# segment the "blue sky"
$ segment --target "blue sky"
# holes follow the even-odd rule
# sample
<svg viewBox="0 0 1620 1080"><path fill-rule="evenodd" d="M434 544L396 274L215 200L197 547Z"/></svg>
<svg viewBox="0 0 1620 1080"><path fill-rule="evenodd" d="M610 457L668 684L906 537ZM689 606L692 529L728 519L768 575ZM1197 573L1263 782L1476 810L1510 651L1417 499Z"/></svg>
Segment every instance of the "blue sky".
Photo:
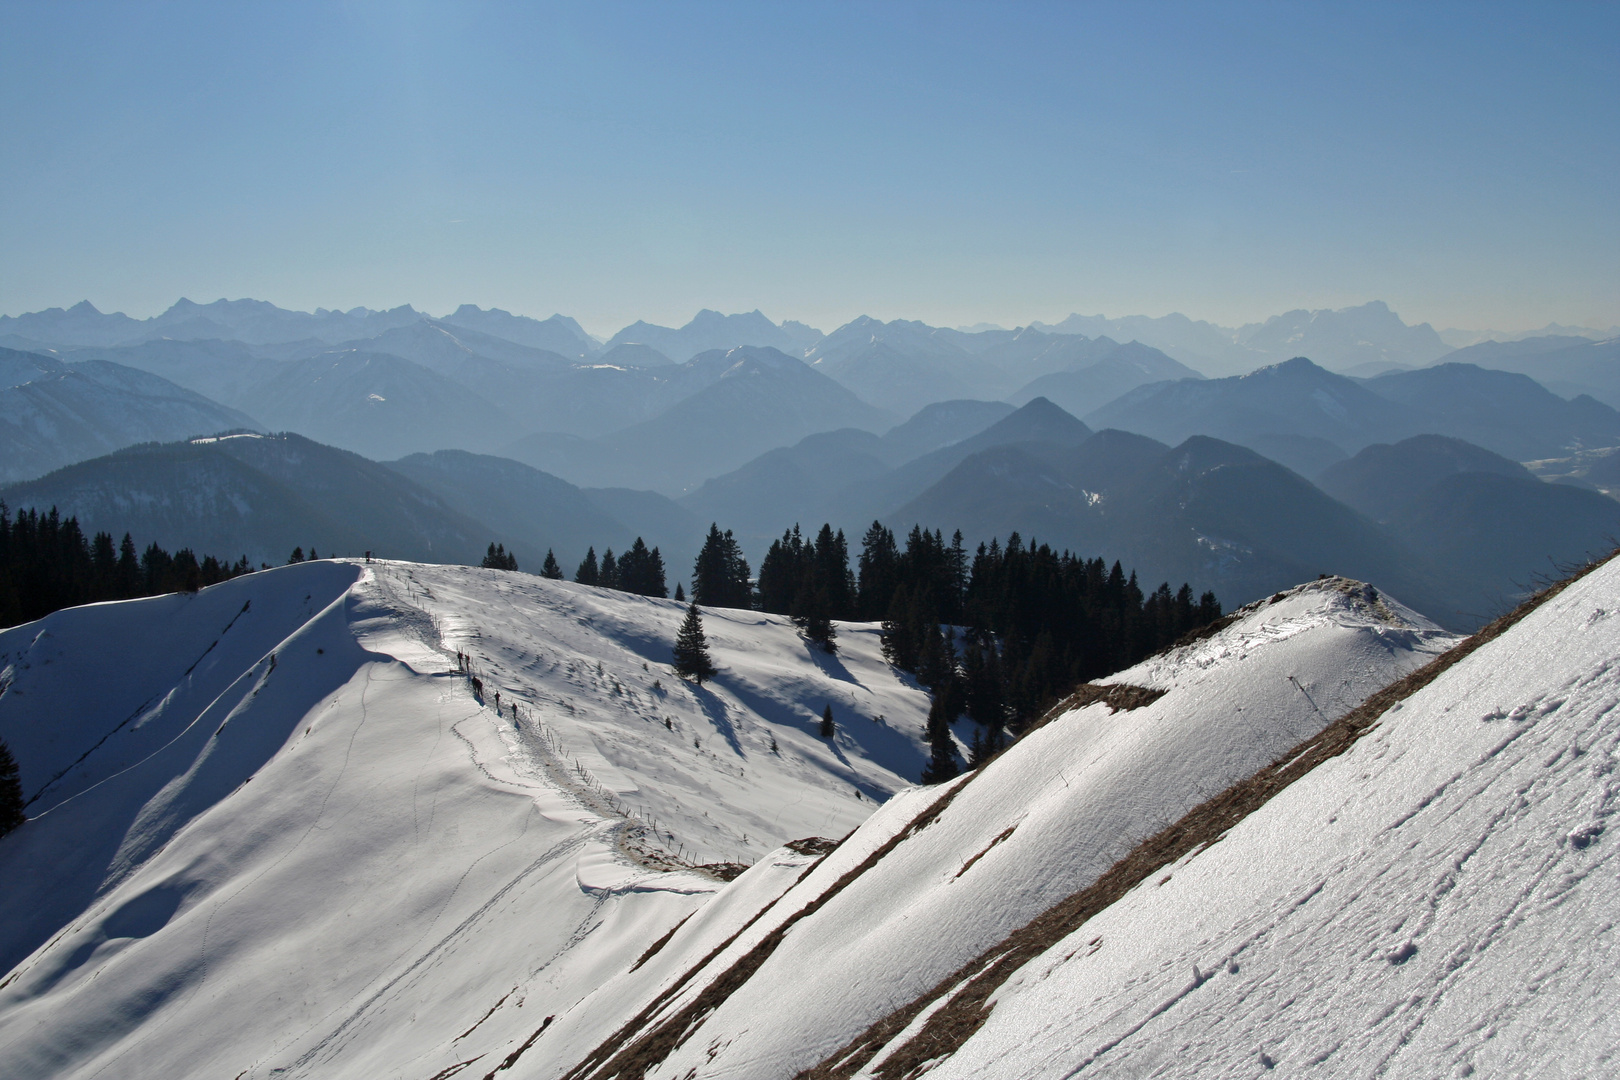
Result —
<svg viewBox="0 0 1620 1080"><path fill-rule="evenodd" d="M702 306L802 319L827 329L861 313L942 323L1055 321L1070 312L1187 314L1231 325L1289 309L1386 300L1411 323L1513 330L1557 322L1620 324L1620 5L922 4L37 3L0 0L0 313L91 300L103 309L148 316L177 299L253 296L294 308L413 305L439 314L465 301L541 316L562 310L602 333L638 318L681 324Z"/></svg>

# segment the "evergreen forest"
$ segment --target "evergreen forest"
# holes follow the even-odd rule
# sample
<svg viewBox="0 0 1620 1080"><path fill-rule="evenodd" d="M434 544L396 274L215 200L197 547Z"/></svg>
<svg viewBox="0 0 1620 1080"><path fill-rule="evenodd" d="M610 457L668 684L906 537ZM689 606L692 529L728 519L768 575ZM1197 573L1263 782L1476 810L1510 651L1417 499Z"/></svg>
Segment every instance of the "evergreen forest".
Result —
<svg viewBox="0 0 1620 1080"><path fill-rule="evenodd" d="M938 781L955 774L948 725L964 714L977 725L972 740L974 760L982 760L1002 748L1007 730L1019 732L1077 685L1128 667L1220 617L1222 608L1211 591L1196 597L1188 583L1173 592L1167 582L1147 591L1119 563L1081 557L1011 533L1003 545L997 538L969 553L959 531L947 542L941 532L914 526L901 546L892 530L875 521L863 537L853 568L846 535L826 524L810 539L796 525L771 544L752 587L749 567L731 533L713 524L693 570L693 594L699 603L750 608L792 616L808 638L830 651L837 650L832 620L882 621L884 654L895 666L914 674L935 696L930 736L936 750L926 778Z"/></svg>
<svg viewBox="0 0 1620 1080"><path fill-rule="evenodd" d="M183 591L191 592L252 570L245 556L233 564L208 554L200 559L187 547L170 554L153 542L138 556L136 545L128 532L117 545L106 531L87 539L74 516L62 520L54 506L47 514L26 508L13 517L4 503L0 501L0 628L32 621L66 606Z"/></svg>

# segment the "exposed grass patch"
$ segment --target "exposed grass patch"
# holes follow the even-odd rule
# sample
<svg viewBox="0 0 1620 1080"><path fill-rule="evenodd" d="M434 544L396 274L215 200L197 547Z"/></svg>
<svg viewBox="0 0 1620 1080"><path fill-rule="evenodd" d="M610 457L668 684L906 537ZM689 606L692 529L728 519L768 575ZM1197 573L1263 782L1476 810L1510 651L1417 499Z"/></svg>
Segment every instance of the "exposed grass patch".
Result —
<svg viewBox="0 0 1620 1080"><path fill-rule="evenodd" d="M792 915L710 983L690 1003L654 1026L654 1019L666 1003L773 906L767 905L739 930L711 952L563 1077L563 1080L606 1080L623 1077L639 1079L679 1048L704 1019L741 987L762 966L797 922L813 914L905 840L932 824L965 785L965 781L949 787L904 827L826 890Z"/></svg>
<svg viewBox="0 0 1620 1080"><path fill-rule="evenodd" d="M1181 819L1141 843L1091 885L1071 895L939 982L936 986L878 1022L816 1066L798 1074L797 1080L845 1080L877 1058L915 1019L946 996L950 996L907 1041L885 1056L873 1074L883 1080L898 1080L915 1075L924 1064L952 1055L990 1016L989 998L1019 969L1041 955L1154 874L1200 848L1217 841L1242 820L1320 764L1344 753L1394 705L1414 694L1482 646L1495 639L1575 581L1615 556L1611 555L1542 590L1435 659L1368 697L1364 702L1247 779L1237 783L1188 812Z"/></svg>

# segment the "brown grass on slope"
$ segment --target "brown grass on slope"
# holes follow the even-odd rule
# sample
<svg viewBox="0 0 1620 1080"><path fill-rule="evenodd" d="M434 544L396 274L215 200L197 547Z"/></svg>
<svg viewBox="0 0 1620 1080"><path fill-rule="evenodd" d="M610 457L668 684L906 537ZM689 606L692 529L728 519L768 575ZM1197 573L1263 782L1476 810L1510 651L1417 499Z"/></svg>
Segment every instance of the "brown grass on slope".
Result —
<svg viewBox="0 0 1620 1080"><path fill-rule="evenodd" d="M874 1059L927 1008L951 995L906 1042L885 1056L873 1075L884 1080L900 1080L915 1075L924 1064L950 1055L978 1030L990 1016L989 998L1009 977L1154 874L1200 848L1218 841L1226 832L1316 766L1347 751L1392 706L1417 692L1469 654L1496 638L1576 580L1616 556L1612 553L1545 589L1431 661L1367 698L1363 703L1246 780L1240 781L1188 812L1183 818L1142 842L1091 885L1071 895L946 978L924 994L878 1022L815 1067L801 1072L795 1080L845 1080Z"/></svg>

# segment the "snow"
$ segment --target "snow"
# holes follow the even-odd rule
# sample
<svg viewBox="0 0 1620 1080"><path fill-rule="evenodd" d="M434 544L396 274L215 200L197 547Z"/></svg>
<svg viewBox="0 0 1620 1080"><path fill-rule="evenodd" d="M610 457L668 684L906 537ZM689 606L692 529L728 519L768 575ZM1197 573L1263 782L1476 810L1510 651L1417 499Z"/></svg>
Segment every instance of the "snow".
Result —
<svg viewBox="0 0 1620 1080"><path fill-rule="evenodd" d="M265 436L255 433L238 433L231 435L200 437L189 439L191 445L204 445L236 439L259 439ZM371 395L374 399L377 395Z"/></svg>
<svg viewBox="0 0 1620 1080"><path fill-rule="evenodd" d="M1019 1078L1085 1075L1250 1076L1274 1067L1280 1075L1613 1076L1620 1056L1620 1029L1613 998L1620 953L1614 930L1620 911L1612 816L1620 803L1620 669L1620 563L1612 562L1575 583L1390 712L1349 752L1318 767L1173 873L1166 885L1140 887L1003 986L987 1025L930 1076ZM1101 936L1100 949L1065 960L1077 941Z"/></svg>
<svg viewBox="0 0 1620 1080"><path fill-rule="evenodd" d="M840 625L838 657L811 651L783 619L737 610L704 613L721 677L699 689L670 678L666 658L683 606L496 571L322 562L251 575L198 594L79 608L0 634L0 728L31 779L61 772L0 847L0 922L12 972L0 984L0 1077L559 1077L666 1025L680 1032L648 1077L787 1078L818 1063L1098 876L1142 839L1265 764L1457 640L1368 585L1326 578L1243 608L1224 629L1106 680L1164 692L1129 712L1098 702L1058 714L977 773L931 789L906 784L922 766L925 695L881 663L874 626ZM1210 845L1165 868L1019 970L995 994L986 1024L928 1075L1017 1079L1082 1075L1611 1075L1620 1040L1612 1004L1619 909L1612 819L1620 794L1620 563L1592 572L1383 716L1348 752L1317 767ZM681 865L672 853L753 864L729 885ZM453 650L471 653L487 695L481 705L454 668ZM841 727L832 745L814 733L828 699ZM832 851L782 840L854 831Z"/></svg>
<svg viewBox="0 0 1620 1080"><path fill-rule="evenodd" d="M1167 691L1149 706L1116 714L1100 703L1071 711L1027 736L976 776L893 800L823 864L763 913L739 906L732 930L742 935L658 1013L665 1018L692 1000L756 942L813 902L821 906L799 920L743 987L702 1020L649 1077L788 1077L817 1063L893 1010L952 974L959 966L1098 876L1138 841L1234 781L1249 775L1371 693L1455 643L1455 637L1361 584L1333 577L1245 608L1230 626L1204 640L1147 661L1109 680ZM515 1076L557 1077L604 1042L674 978L704 961L718 930L685 942L685 927L666 947L659 972L624 975L560 1019ZM839 892L833 883L908 825L921 809L946 796L950 804L927 826L901 842Z"/></svg>
<svg viewBox="0 0 1620 1080"><path fill-rule="evenodd" d="M672 678L666 661L685 606L494 570L325 561L250 574L196 594L87 606L0 633L0 731L21 763L31 821L0 842L0 951L0 1077L428 1076L472 1059L486 1072L543 1026L609 980L716 893L721 882L682 863L758 859L791 838L852 830L923 767L926 695L881 662L875 626L840 625L838 656L812 651L783 617L710 609L704 617L720 676L698 689ZM786 869L812 860L780 851L737 881L739 898L786 887ZM485 686L483 704L453 667L455 650L469 652ZM814 733L828 701L840 727L830 743Z"/></svg>

